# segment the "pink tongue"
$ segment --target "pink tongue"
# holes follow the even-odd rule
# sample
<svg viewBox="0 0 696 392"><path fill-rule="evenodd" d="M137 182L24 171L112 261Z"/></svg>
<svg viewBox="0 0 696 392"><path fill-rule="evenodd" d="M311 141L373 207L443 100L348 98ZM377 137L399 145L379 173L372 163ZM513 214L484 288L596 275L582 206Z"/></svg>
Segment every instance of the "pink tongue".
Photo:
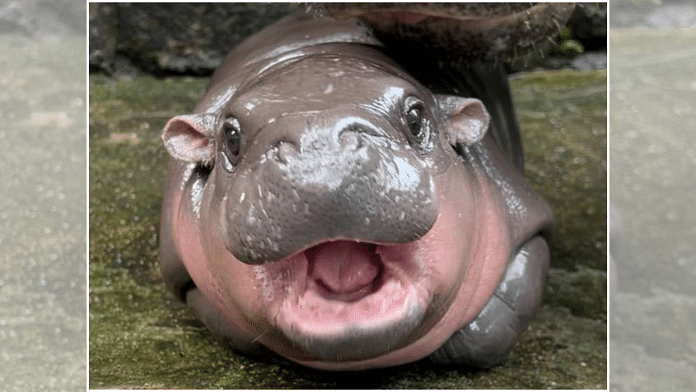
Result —
<svg viewBox="0 0 696 392"><path fill-rule="evenodd" d="M311 274L313 278L320 281L331 290L338 293L349 293L357 290L371 283L379 273L379 258L374 252L374 245L360 243L349 241L336 241L319 245L308 251L307 255L310 262Z"/></svg>

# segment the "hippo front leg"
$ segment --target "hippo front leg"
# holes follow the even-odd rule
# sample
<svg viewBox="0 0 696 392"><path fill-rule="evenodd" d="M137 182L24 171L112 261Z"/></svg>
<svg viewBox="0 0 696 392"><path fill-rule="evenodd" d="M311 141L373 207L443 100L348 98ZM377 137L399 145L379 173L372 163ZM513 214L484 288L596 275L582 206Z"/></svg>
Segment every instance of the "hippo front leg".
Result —
<svg viewBox="0 0 696 392"><path fill-rule="evenodd" d="M543 287L549 263L549 250L545 239L539 235L534 237L521 247L509 263L505 274L494 294L472 322L453 334L449 340L429 357L434 363L465 365L488 368L499 362L515 343L528 324L533 318L541 302Z"/></svg>

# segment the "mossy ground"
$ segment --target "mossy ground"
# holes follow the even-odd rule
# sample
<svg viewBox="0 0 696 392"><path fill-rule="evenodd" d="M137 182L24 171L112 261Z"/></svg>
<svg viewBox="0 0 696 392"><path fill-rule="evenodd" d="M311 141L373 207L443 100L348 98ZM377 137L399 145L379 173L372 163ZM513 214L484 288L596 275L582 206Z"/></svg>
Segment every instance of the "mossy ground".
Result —
<svg viewBox="0 0 696 392"><path fill-rule="evenodd" d="M606 312L606 72L559 71L528 74L512 81L526 152L526 174L533 186L551 202L556 214L556 228L551 246L553 270L540 314L502 364L486 371L436 366L422 363L359 373L334 373L283 367L241 357L216 343L202 325L165 290L157 264L157 236L167 156L158 136L168 117L189 112L206 87L208 79L184 78L160 80L146 77L115 81L99 75L90 77L90 271L90 388L409 388L436 388L605 389L607 376Z"/></svg>

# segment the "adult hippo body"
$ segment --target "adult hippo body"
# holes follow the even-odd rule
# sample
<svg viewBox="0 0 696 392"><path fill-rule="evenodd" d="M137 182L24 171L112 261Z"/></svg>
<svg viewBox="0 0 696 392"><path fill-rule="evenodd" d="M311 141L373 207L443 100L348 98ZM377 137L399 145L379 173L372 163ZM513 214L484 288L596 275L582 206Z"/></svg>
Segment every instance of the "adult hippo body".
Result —
<svg viewBox="0 0 696 392"><path fill-rule="evenodd" d="M538 309L549 258L545 237L553 218L545 201L530 189L508 155L501 152L488 129L489 115L477 99L432 94L384 53L368 28L354 20L335 20L322 7L310 6L248 39L232 51L214 74L209 89L192 113L171 118L162 134L165 145L172 157L166 186L161 231L161 265L165 282L212 331L242 353L279 356L318 369L351 370L391 366L431 357L435 362L492 366L508 351Z"/></svg>

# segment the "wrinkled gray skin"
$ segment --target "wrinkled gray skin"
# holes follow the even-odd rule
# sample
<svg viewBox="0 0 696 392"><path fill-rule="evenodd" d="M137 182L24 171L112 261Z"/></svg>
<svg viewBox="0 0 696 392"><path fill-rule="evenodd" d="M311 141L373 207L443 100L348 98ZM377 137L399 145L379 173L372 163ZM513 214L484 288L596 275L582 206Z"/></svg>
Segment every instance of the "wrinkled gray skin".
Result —
<svg viewBox="0 0 696 392"><path fill-rule="evenodd" d="M551 213L545 202L528 188L512 161L521 157L500 153L488 128L489 115L478 100L433 94L380 51L381 45L366 26L353 20L334 20L321 7L311 6L261 32L236 47L214 74L209 89L192 114L177 116L168 122L162 138L172 157L165 194L161 231L161 265L165 282L211 331L240 351L251 355L281 356L310 367L343 370L390 366L429 357L433 362L491 367L510 349L538 309L548 263L548 248L544 238L551 224ZM329 332L304 337L301 331L276 326L278 317L293 317L271 313L272 320L256 318L253 301L287 292L297 272L290 257L315 246L318 253L328 240L368 247L392 246L407 248L438 235L442 220L449 220L452 195L442 196L442 178L454 178L452 189L471 189L475 195L491 195L491 199L464 202L479 226L457 226L454 238L472 238L471 251L477 254L504 254L507 265L500 266L500 278L471 282L472 287L490 286L490 293L477 309L457 309L467 285L454 281L454 289L409 307L413 314L383 330L372 331L369 325L340 329L338 336ZM511 247L475 248L497 236ZM472 315L450 332L440 324L453 324L452 315ZM475 269L477 261L456 260L455 270Z"/></svg>

